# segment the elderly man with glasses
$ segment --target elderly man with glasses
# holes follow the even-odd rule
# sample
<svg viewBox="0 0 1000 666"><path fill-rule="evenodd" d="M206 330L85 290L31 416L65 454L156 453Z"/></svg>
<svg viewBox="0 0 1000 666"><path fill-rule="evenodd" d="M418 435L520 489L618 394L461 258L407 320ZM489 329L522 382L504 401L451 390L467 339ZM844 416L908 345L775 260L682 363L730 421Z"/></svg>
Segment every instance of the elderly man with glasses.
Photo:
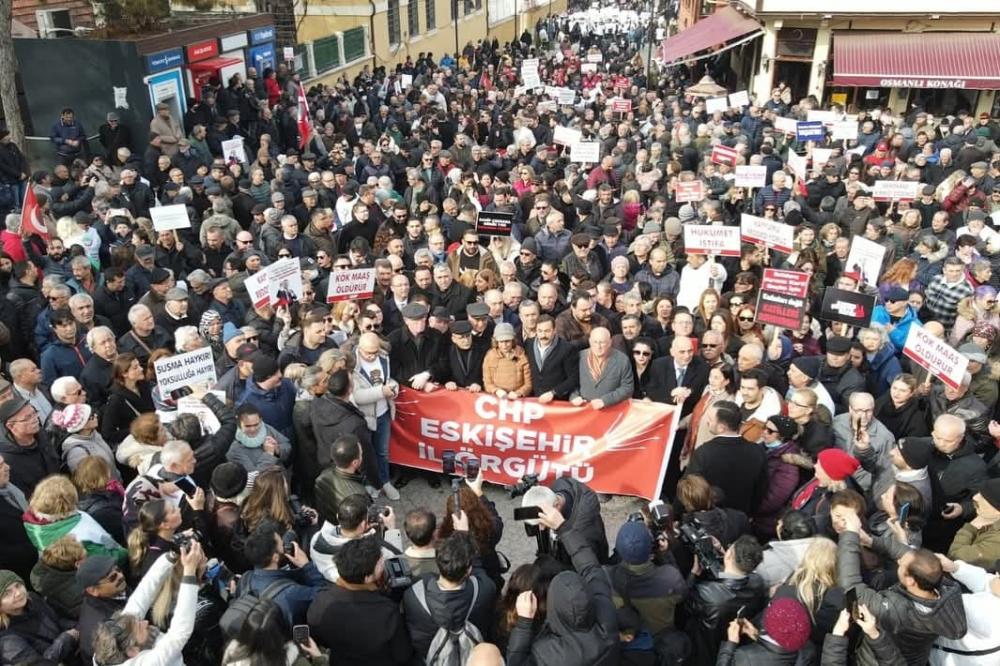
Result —
<svg viewBox="0 0 1000 666"><path fill-rule="evenodd" d="M60 457L51 446L47 434L43 430L36 410L28 401L18 396L0 404L0 455L10 468L9 481L26 495L30 496L36 485L44 478L60 471Z"/></svg>

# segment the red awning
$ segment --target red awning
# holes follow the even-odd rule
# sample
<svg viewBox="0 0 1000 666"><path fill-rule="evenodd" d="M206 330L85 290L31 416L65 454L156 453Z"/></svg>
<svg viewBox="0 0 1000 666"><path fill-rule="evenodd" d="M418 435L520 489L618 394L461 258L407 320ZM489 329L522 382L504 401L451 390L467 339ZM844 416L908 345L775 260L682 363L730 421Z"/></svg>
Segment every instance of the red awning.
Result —
<svg viewBox="0 0 1000 666"><path fill-rule="evenodd" d="M698 52L726 42L749 33L761 30L761 26L757 21L742 14L731 7L725 8L700 20L692 26L665 40L662 45L662 57L664 62L669 64Z"/></svg>
<svg viewBox="0 0 1000 666"><path fill-rule="evenodd" d="M209 70L213 71L220 70L225 67L243 62L241 59L232 57L217 57L189 64L188 67L191 70L198 71Z"/></svg>
<svg viewBox="0 0 1000 666"><path fill-rule="evenodd" d="M1000 89L1000 35L992 33L933 32L904 34L897 32L835 32L833 43L833 81L835 85L899 88L931 88Z"/></svg>

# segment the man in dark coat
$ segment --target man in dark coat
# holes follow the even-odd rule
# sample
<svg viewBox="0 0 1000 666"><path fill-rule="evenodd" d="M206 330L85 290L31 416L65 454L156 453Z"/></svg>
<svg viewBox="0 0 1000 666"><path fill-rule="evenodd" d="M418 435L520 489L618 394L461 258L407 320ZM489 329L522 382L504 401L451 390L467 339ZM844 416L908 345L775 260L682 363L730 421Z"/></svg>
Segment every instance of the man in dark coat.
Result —
<svg viewBox="0 0 1000 666"><path fill-rule="evenodd" d="M827 344L826 357L820 367L817 380L824 385L834 402L837 413L847 412L849 396L856 392L861 392L865 390L865 378L850 364L850 353L851 343L848 338L840 336L828 338Z"/></svg>
<svg viewBox="0 0 1000 666"><path fill-rule="evenodd" d="M701 397L708 382L709 368L705 360L694 354L694 347L692 338L677 336L671 342L670 357L656 358L650 367L651 381L647 392L650 398L657 402L682 405L680 417L684 417L690 414Z"/></svg>
<svg viewBox="0 0 1000 666"><path fill-rule="evenodd" d="M443 356L438 374L439 378L444 384L446 389L453 390L460 388L469 388L474 391L481 391L483 387L482 365L487 351L481 347L473 344L472 327L468 321L455 321L450 324L451 343L448 347L447 354Z"/></svg>
<svg viewBox="0 0 1000 666"><path fill-rule="evenodd" d="M442 263L434 268L433 274L434 284L431 290L434 307L441 306L446 307L452 316L458 319L466 317L466 306L475 300L475 296L472 291L455 280L450 269Z"/></svg>
<svg viewBox="0 0 1000 666"><path fill-rule="evenodd" d="M525 352L528 357L532 380L532 395L545 404L555 399L568 400L571 394L579 388L579 352L575 346L564 340L555 336L555 318L546 314L538 317L534 337L525 341Z"/></svg>
<svg viewBox="0 0 1000 666"><path fill-rule="evenodd" d="M37 552L34 546L29 540L23 526L22 516L28 507L26 493L10 481L11 468L6 460L8 454L5 452L0 455L0 530L6 536L0 543L0 558L4 567L16 573L24 580L29 580L30 573L37 560Z"/></svg>
<svg viewBox="0 0 1000 666"><path fill-rule="evenodd" d="M715 436L696 449L686 470L685 474L697 474L703 477L713 486L722 491L720 506L742 511L752 516L768 488L767 456L763 448L742 438L738 433L741 425L741 414L737 404L721 400L708 409L705 415L709 429Z"/></svg>
<svg viewBox="0 0 1000 666"><path fill-rule="evenodd" d="M350 401L353 384L350 373L342 369L331 374L327 382L327 390L325 394L313 400L310 406L310 417L317 444L317 473L334 465L333 452L334 443L340 437L346 435L356 436L362 448L363 469L365 476L371 480L378 480L377 460L371 437L364 415L356 405Z"/></svg>
<svg viewBox="0 0 1000 666"><path fill-rule="evenodd" d="M50 446L47 434L42 430L37 413L27 400L16 396L0 404L0 453L9 469L9 481L29 497L39 481L48 476L60 472L60 457Z"/></svg>

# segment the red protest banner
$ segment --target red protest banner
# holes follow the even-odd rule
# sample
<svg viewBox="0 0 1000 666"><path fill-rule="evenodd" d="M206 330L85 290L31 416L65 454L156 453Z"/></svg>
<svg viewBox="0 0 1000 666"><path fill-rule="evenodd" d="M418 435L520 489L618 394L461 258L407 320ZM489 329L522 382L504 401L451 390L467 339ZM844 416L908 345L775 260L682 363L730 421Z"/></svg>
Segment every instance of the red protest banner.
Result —
<svg viewBox="0 0 1000 666"><path fill-rule="evenodd" d="M719 144L712 146L711 158L711 162L717 164L724 164L735 167L738 155L737 149Z"/></svg>
<svg viewBox="0 0 1000 666"><path fill-rule="evenodd" d="M701 202L705 197L704 188L701 180L680 182L676 183L675 198L676 202L680 203L691 202Z"/></svg>
<svg viewBox="0 0 1000 666"><path fill-rule="evenodd" d="M513 484L526 474L538 474L541 483L550 482L567 472L597 492L658 498L675 433L679 413L675 406L629 400L601 410L573 406L566 402L542 404L534 400L503 400L487 394L440 390L427 394L403 387L396 401L396 417L393 421L389 461L400 465L441 472L441 452L448 449L478 457L485 480L506 485Z"/></svg>
<svg viewBox="0 0 1000 666"><path fill-rule="evenodd" d="M795 330L801 326L806 308L810 274L799 271L766 268L763 274L755 312L756 322L763 324L769 324L782 328Z"/></svg>
<svg viewBox="0 0 1000 666"><path fill-rule="evenodd" d="M616 98L612 100L612 111L618 113L627 113L631 111L632 107L632 103L631 99Z"/></svg>

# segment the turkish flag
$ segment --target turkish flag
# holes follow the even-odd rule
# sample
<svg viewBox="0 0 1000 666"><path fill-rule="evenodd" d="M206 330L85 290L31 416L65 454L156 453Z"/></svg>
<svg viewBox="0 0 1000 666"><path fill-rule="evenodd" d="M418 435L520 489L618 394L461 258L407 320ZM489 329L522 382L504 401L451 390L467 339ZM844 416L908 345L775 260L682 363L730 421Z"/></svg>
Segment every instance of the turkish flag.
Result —
<svg viewBox="0 0 1000 666"><path fill-rule="evenodd" d="M298 93L298 129L300 136L300 150L304 150L312 135L313 131L312 125L309 113L309 108L306 96L302 86L300 83Z"/></svg>
<svg viewBox="0 0 1000 666"><path fill-rule="evenodd" d="M27 188L22 208L21 219L22 228L26 228L32 233L48 239L48 230L42 218L42 211L38 203L33 187L29 184Z"/></svg>

